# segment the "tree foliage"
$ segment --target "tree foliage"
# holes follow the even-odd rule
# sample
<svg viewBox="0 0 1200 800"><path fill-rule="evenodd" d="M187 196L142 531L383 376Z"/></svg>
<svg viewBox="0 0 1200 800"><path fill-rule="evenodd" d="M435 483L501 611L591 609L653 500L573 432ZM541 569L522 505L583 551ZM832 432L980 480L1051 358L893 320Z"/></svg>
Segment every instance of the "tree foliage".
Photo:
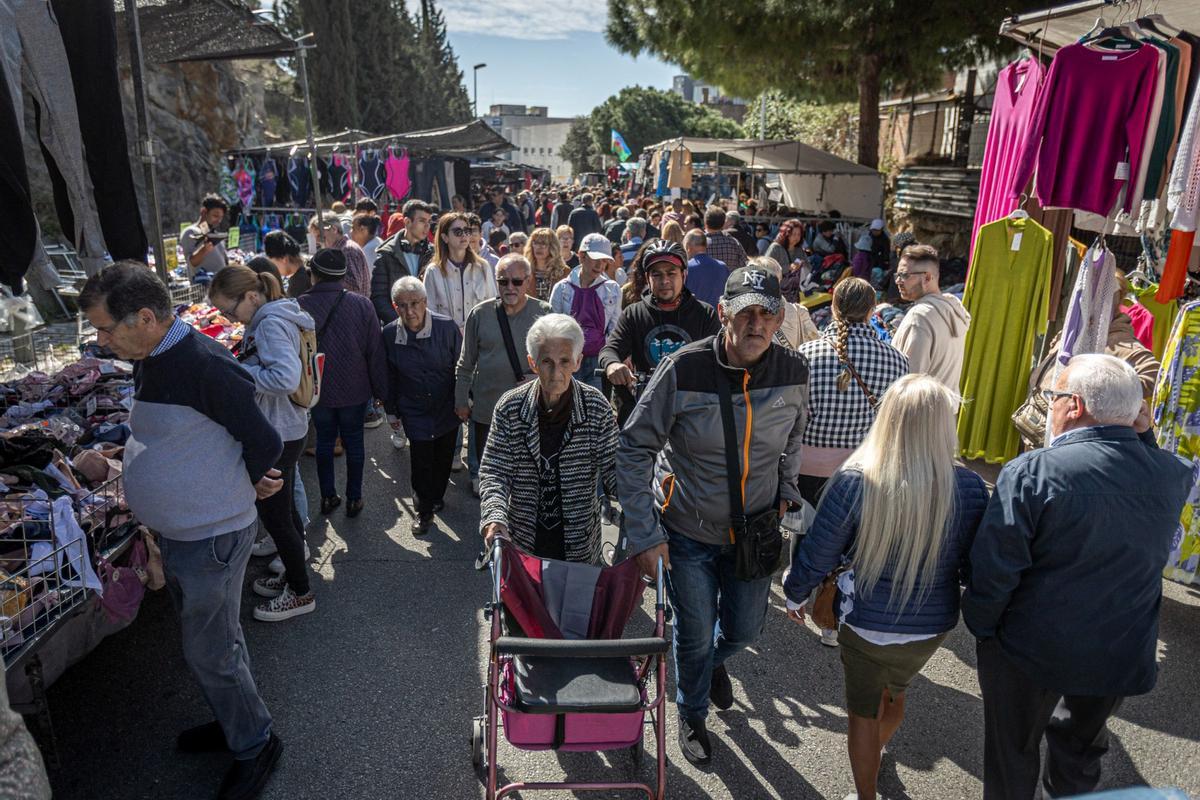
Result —
<svg viewBox="0 0 1200 800"><path fill-rule="evenodd" d="M569 162L572 168L572 173L576 175L597 170L599 166L599 156L591 135L590 119L587 115L574 118L565 141L559 152L560 157Z"/></svg>
<svg viewBox="0 0 1200 800"><path fill-rule="evenodd" d="M611 152L611 130L620 132L634 155L640 154L645 147L666 139L681 136L694 136L718 138L736 138L744 135L741 126L708 107L690 102L671 92L635 86L625 88L592 110L588 116L577 118L568 135L567 143L560 150L560 155L571 162L576 174L597 169L602 165L601 155L615 158Z"/></svg>
<svg viewBox="0 0 1200 800"><path fill-rule="evenodd" d="M743 124L749 137L777 140L794 140L853 161L857 155L857 104L848 102L824 104L793 99L776 92L766 93L766 133L760 130L759 102L754 102Z"/></svg>
<svg viewBox="0 0 1200 800"><path fill-rule="evenodd" d="M316 125L327 132L350 128L383 134L440 126L468 121L471 117L470 103L454 53L447 40L444 18L432 0L420 0L415 19L404 0L324 0L280 0L276 5L277 20L290 35L313 32L317 48L308 51L306 63Z"/></svg>
<svg viewBox="0 0 1200 800"><path fill-rule="evenodd" d="M692 75L740 96L753 97L766 90L776 90L791 98L826 103L859 100L859 162L874 166L878 158L878 104L881 88L894 88L908 93L929 89L947 69L956 69L1008 47L997 35L998 21L1013 11L1045 5L1044 0L972 0L968 7L960 0L813 0L745 0L735 3L680 3L675 0L608 0L609 19L605 37L616 47L635 56L646 51L677 64Z"/></svg>

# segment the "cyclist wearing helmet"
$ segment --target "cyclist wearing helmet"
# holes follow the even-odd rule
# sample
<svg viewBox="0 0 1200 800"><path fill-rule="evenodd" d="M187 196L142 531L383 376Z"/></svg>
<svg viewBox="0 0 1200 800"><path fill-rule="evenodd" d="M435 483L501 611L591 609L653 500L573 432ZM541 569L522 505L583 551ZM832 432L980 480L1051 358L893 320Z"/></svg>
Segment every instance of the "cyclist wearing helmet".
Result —
<svg viewBox="0 0 1200 800"><path fill-rule="evenodd" d="M647 379L663 358L687 344L717 333L721 327L714 309L694 296L685 286L687 274L687 257L682 246L669 240L657 239L645 243L636 265L645 279L647 288L641 300L624 308L598 359L608 381L618 389L613 393L617 403L618 419L622 424L632 411L635 401L633 390L636 380L634 371ZM626 362L627 358L633 364L632 372Z"/></svg>

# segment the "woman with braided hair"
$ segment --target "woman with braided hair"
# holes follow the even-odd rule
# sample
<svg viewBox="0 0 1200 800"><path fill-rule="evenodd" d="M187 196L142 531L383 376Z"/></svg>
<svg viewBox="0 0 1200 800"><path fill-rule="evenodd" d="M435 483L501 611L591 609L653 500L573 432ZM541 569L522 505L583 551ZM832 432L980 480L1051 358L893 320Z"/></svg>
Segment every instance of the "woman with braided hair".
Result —
<svg viewBox="0 0 1200 800"><path fill-rule="evenodd" d="M797 350L809 360L809 384L808 423L802 439L801 468L798 483L800 493L808 503L817 506L826 483L863 441L875 419L877 405L889 385L909 372L906 356L878 338L868 321L876 303L876 290L864 279L849 277L834 286L832 308L833 320L819 339L802 344ZM822 643L836 647L836 631L823 631Z"/></svg>

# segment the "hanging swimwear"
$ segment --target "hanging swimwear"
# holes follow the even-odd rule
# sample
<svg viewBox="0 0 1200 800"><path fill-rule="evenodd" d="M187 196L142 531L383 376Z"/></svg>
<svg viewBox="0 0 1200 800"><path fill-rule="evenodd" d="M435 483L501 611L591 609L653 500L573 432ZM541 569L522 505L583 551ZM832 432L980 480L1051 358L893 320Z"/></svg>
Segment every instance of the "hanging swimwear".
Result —
<svg viewBox="0 0 1200 800"><path fill-rule="evenodd" d="M310 172L306 160L301 157L290 157L288 163L288 181L291 189L293 202L296 206L302 208L307 206L311 188Z"/></svg>
<svg viewBox="0 0 1200 800"><path fill-rule="evenodd" d="M319 184L323 200L327 203L336 200L333 183L332 184L329 162L318 156L316 162Z"/></svg>
<svg viewBox="0 0 1200 800"><path fill-rule="evenodd" d="M329 170L331 189L331 198L335 200L348 201L351 195L349 170L340 154L332 154Z"/></svg>
<svg viewBox="0 0 1200 800"><path fill-rule="evenodd" d="M269 155L264 158L262 166L259 172L259 195L261 204L266 207L273 206L275 202L277 176L275 162Z"/></svg>
<svg viewBox="0 0 1200 800"><path fill-rule="evenodd" d="M253 206L254 194L254 174L252 170L252 166L247 159L243 159L242 163L238 170L234 173L234 178L237 183L237 191L238 199L244 210Z"/></svg>
<svg viewBox="0 0 1200 800"><path fill-rule="evenodd" d="M386 187L397 202L403 201L408 194L411 187L411 183L409 175L409 157L407 151L403 151L402 155L397 159L393 150L389 147L386 165Z"/></svg>
<svg viewBox="0 0 1200 800"><path fill-rule="evenodd" d="M379 152L375 150L362 150L359 159L359 188L365 195L373 200L377 200L386 187L386 166L379 157Z"/></svg>
<svg viewBox="0 0 1200 800"><path fill-rule="evenodd" d="M236 205L238 202L238 185L233 173L228 163L222 165L218 181L218 194L230 205Z"/></svg>

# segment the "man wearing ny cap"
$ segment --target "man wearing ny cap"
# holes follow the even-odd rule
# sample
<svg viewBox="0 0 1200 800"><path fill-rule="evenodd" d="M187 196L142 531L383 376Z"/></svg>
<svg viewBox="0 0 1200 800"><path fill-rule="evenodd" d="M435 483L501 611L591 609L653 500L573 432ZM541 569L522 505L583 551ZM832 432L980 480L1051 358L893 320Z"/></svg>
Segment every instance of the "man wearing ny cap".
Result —
<svg viewBox="0 0 1200 800"><path fill-rule="evenodd" d="M617 458L619 491L625 515L629 552L635 554L644 572L652 575L659 557L669 566L667 588L675 615L673 648L676 672L680 751L693 764L709 764L713 747L706 721L710 699L719 709L730 709L734 697L725 661L757 639L764 623L771 578L742 580L737 575L726 447L718 381L729 384L740 474L735 477L746 518L800 503L797 488L801 439L807 419L808 369L806 358L772 341L783 320L781 289L773 273L750 267L732 271L718 308L721 331L669 354L659 365L621 433Z"/></svg>
<svg viewBox="0 0 1200 800"><path fill-rule="evenodd" d="M619 422L623 424L633 409L635 396L632 392L636 382L635 372L647 380L664 357L692 342L716 334L721 327L713 306L699 300L686 288L687 272L686 254L681 246L668 240L658 239L650 242L639 266L648 288L642 299L624 308L599 357L601 367L610 383L619 388L614 394ZM632 361L633 371L626 363Z"/></svg>
<svg viewBox="0 0 1200 800"><path fill-rule="evenodd" d="M581 366L573 377L600 390L602 381L595 374L598 364L598 357L608 335L614 330L620 311L621 290L617 282L607 277L606 271L613 262L611 242L600 232L583 236L578 253L580 266L554 286L551 292L550 303L553 312L567 314L574 318L582 327L585 337Z"/></svg>

